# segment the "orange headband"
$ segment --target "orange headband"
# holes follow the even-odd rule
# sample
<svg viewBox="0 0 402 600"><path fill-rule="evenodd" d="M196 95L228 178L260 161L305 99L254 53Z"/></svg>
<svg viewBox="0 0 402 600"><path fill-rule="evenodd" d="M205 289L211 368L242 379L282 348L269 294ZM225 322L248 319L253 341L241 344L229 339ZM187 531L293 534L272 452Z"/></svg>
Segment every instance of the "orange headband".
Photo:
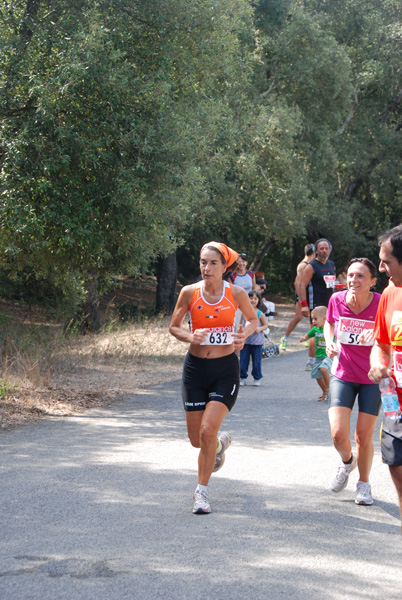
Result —
<svg viewBox="0 0 402 600"><path fill-rule="evenodd" d="M236 261L238 257L238 253L229 247L222 243L212 241L205 244L202 248L203 249L209 246L216 248L223 256L226 262L228 267L232 265Z"/></svg>

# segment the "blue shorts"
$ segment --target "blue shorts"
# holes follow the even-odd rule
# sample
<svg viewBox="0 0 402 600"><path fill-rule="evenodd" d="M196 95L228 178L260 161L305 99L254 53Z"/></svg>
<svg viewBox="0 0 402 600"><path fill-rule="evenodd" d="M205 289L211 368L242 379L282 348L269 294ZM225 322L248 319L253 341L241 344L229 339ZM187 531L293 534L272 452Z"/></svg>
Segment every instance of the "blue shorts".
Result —
<svg viewBox="0 0 402 600"><path fill-rule="evenodd" d="M330 373L332 365L332 361L333 360L328 357L316 357L314 361L313 367L311 373L311 377L315 379L319 379L323 377L323 376L320 370L322 368L323 368L327 369Z"/></svg>
<svg viewBox="0 0 402 600"><path fill-rule="evenodd" d="M239 389L240 378L239 373L239 360L235 352L231 354L223 357L210 359L196 357L187 352L184 363L182 383L182 397L185 411L198 411L205 410L206 404L210 401L215 401L223 403L230 411L233 407L236 401Z"/></svg>
<svg viewBox="0 0 402 600"><path fill-rule="evenodd" d="M357 396L358 400L359 412L370 414L374 416L378 416L381 404L381 397L378 384L363 384L345 381L340 379L331 374L329 407L346 407L352 410Z"/></svg>

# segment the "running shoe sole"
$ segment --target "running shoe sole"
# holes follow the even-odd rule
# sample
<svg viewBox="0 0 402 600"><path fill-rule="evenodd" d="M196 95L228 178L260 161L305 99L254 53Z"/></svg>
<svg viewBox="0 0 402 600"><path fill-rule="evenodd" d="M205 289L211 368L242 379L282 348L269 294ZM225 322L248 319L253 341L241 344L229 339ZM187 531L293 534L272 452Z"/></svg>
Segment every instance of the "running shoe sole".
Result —
<svg viewBox="0 0 402 600"><path fill-rule="evenodd" d="M356 504L362 506L370 506L372 505L374 501L373 500L369 501L358 501L356 498L355 503Z"/></svg>
<svg viewBox="0 0 402 600"><path fill-rule="evenodd" d="M204 509L200 508L196 509L193 508L193 514L198 515L205 514L209 514L211 513L211 509Z"/></svg>
<svg viewBox="0 0 402 600"><path fill-rule="evenodd" d="M223 454L216 457L213 473L215 473L221 469L222 468L225 461L225 455L223 452Z"/></svg>
<svg viewBox="0 0 402 600"><path fill-rule="evenodd" d="M224 464L225 458L225 452L229 447L231 443L231 436L227 432L223 432L217 436L221 441L222 446L220 451L221 452L217 453L214 467L213 472L214 473L220 470Z"/></svg>

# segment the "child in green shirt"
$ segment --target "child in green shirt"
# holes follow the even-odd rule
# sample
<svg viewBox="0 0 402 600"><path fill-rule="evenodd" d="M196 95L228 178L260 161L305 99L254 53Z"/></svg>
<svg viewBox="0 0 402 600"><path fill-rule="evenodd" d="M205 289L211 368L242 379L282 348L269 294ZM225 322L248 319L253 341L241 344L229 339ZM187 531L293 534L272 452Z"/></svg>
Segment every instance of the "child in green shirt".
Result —
<svg viewBox="0 0 402 600"><path fill-rule="evenodd" d="M327 309L325 306L319 306L314 308L311 313L312 329L305 335L300 338L300 342L306 342L310 338L315 337L315 358L313 368L311 372L311 377L316 379L323 393L318 399L318 401L327 401L329 393L330 373L332 361L326 354L326 345L323 330L326 319Z"/></svg>

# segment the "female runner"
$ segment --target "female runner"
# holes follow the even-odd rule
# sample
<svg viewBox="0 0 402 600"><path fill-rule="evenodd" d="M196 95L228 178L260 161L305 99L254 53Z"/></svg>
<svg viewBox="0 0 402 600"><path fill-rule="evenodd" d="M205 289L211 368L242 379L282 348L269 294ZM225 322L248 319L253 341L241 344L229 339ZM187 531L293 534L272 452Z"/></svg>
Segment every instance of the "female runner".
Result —
<svg viewBox="0 0 402 600"><path fill-rule="evenodd" d="M192 445L200 450L198 460L198 484L193 497L193 514L211 513L207 487L211 474L223 465L225 451L232 441L228 433L217 434L221 424L235 403L239 387L239 361L235 351L241 351L246 338L258 327L258 318L244 289L223 280L223 276L229 266L233 264L238 257L237 253L225 245L217 242L209 242L202 247L200 255L200 266L202 281L184 287L179 296L171 321L169 329L170 333L179 340L191 343L184 363L182 393L187 425L188 436ZM235 313L239 306L247 321L244 330L241 325L238 331L234 333ZM183 323L184 317L190 312L190 331Z"/></svg>
<svg viewBox="0 0 402 600"><path fill-rule="evenodd" d="M333 443L341 458L335 475L331 482L331 490L338 493L346 487L350 473L358 465L359 479L356 486L356 504L369 505L373 503L369 478L374 452L372 439L381 402L379 387L371 382L367 375L370 368L370 354L373 343L373 331L380 295L370 290L376 281L376 267L368 258L353 258L347 268L347 291L342 291L332 295L328 306L327 319L324 329L327 356L335 358L331 374L329 418ZM359 412L355 431L356 457L352 452L350 437L350 419L353 405L358 394ZM334 333L338 343L333 343Z"/></svg>

